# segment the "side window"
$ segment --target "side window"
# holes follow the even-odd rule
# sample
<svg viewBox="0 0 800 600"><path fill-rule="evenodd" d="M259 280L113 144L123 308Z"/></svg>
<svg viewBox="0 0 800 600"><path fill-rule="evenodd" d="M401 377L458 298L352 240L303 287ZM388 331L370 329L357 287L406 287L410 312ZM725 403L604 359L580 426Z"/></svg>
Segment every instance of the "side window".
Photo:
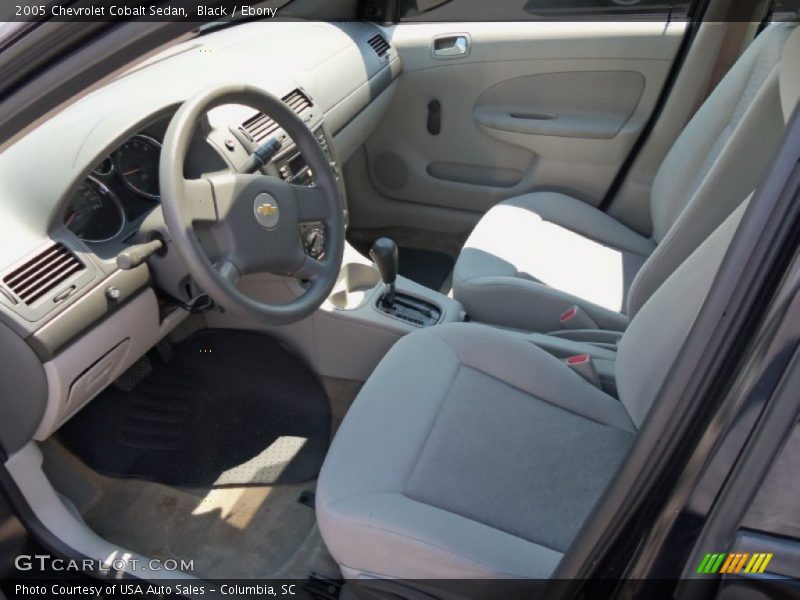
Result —
<svg viewBox="0 0 800 600"><path fill-rule="evenodd" d="M479 0L400 0L399 13L401 22L450 21L506 21L545 20L580 20L626 18L661 20L682 18L687 15L692 2L685 0Z"/></svg>

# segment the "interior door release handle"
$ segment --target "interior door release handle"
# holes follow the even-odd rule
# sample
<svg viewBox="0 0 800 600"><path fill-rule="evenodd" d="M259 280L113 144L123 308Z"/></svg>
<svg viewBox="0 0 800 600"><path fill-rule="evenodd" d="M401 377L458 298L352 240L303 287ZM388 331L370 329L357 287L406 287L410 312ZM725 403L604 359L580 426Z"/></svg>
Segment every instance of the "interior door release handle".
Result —
<svg viewBox="0 0 800 600"><path fill-rule="evenodd" d="M438 37L433 40L432 55L437 58L450 58L466 56L470 48L470 42L469 37L465 34L455 34Z"/></svg>

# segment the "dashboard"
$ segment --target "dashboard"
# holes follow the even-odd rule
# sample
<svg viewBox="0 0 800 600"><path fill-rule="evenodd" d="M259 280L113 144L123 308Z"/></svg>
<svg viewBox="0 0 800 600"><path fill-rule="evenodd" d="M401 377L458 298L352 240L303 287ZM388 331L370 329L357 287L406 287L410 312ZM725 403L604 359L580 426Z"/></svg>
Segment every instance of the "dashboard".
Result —
<svg viewBox="0 0 800 600"><path fill-rule="evenodd" d="M137 237L145 218L160 204L159 167L163 139L169 119L160 119L155 124L131 136L109 154L101 158L72 194L66 206L63 222L65 228L95 251L101 252L104 245L115 247ZM280 139L285 149L260 170L265 174L275 176L295 185L314 186L313 175L303 156L294 149L294 143L261 113L256 112L239 124L235 122L226 127L233 135L224 139L222 144L229 153L241 146L247 153L273 137ZM219 171L232 167L226 162L224 154L203 138L202 132L211 128L208 122L195 135L185 167L187 177L194 178L211 171ZM324 253L325 232L320 223L310 223L302 226L299 232L307 251L315 258L321 258ZM343 195L345 191L328 137L322 124L314 132L330 164L335 166ZM300 110L301 114L314 104L299 88L286 95L287 103L302 93L304 103Z"/></svg>
<svg viewBox="0 0 800 600"><path fill-rule="evenodd" d="M159 181L161 143L173 114L184 101L207 88L238 82L258 86L281 98L311 129L327 156L344 195L343 164L358 149L389 108L403 66L385 31L370 23L252 22L225 28L170 47L93 90L42 123L0 153L0 370L0 378L20 392L0 397L2 412L20 417L8 423L0 422L0 445L8 454L32 439L44 439L180 323L197 294L177 253L170 250L171 239L161 211ZM261 171L298 185L313 185L314 176L288 136L271 119L249 107L230 105L213 108L198 122L183 168L187 180L242 166L255 148L274 137L283 148ZM157 237L165 241L165 251L132 269L120 269L116 260L122 251ZM324 233L311 222L297 236L309 254L324 252ZM200 225L194 231L211 260L215 255L214 239Z"/></svg>

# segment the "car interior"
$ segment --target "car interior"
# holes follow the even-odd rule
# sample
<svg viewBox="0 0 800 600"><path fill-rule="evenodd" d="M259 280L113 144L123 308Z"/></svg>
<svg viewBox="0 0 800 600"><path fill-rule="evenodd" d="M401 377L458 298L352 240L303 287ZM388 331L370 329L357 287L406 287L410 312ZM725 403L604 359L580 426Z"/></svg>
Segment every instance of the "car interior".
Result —
<svg viewBox="0 0 800 600"><path fill-rule="evenodd" d="M8 473L38 522L77 554L106 561L182 557L193 561L191 572L136 570L135 577L351 579L551 578L632 449L667 377L782 141L800 97L800 35L793 1L779 3L793 18L753 22L726 56L732 24L675 19L460 21L451 16L452 3L389 25L359 20L259 20L211 28L141 60L45 120L0 152L0 408L0 440Z"/></svg>

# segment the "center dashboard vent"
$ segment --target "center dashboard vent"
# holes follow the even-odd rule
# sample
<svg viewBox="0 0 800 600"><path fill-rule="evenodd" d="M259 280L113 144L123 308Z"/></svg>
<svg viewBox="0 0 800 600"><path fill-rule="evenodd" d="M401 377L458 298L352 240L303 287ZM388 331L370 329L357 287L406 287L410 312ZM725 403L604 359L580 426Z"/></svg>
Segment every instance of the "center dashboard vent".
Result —
<svg viewBox="0 0 800 600"><path fill-rule="evenodd" d="M85 269L85 265L67 248L62 243L55 243L39 253L5 276L3 282L25 305L31 305L75 274Z"/></svg>
<svg viewBox="0 0 800 600"><path fill-rule="evenodd" d="M288 105L295 113L300 114L305 110L312 107L313 104L308 96L303 93L301 89L296 89L282 98L282 101Z"/></svg>
<svg viewBox="0 0 800 600"><path fill-rule="evenodd" d="M258 143L266 139L273 133L279 129L278 123L271 118L259 112L246 120L239 128L251 141ZM298 88L283 97L282 101L293 110L296 114L300 115L307 110L313 107L313 102L303 91Z"/></svg>
<svg viewBox="0 0 800 600"><path fill-rule="evenodd" d="M386 56L391 46L384 36L380 34L376 34L376 35L369 39L367 43L371 46L378 56L382 58L382 57Z"/></svg>

